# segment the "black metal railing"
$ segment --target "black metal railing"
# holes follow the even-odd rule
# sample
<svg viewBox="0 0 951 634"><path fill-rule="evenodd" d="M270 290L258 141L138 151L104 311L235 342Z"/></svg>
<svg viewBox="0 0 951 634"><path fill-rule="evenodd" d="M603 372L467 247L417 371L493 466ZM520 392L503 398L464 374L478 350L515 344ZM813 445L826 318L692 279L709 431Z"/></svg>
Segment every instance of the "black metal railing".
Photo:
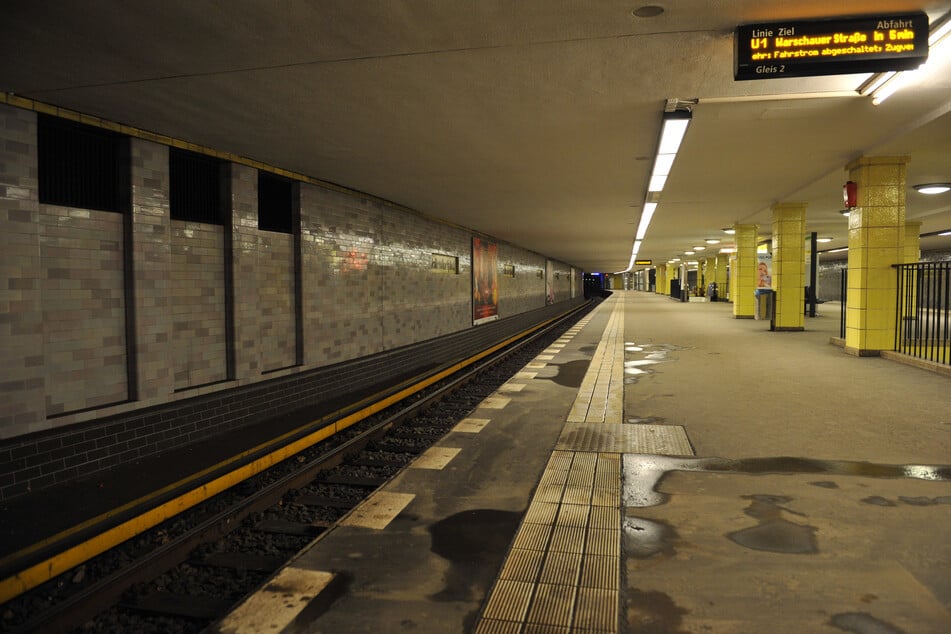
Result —
<svg viewBox="0 0 951 634"><path fill-rule="evenodd" d="M944 364L951 364L951 261L897 264L898 290L896 310L896 322L895 351L926 360Z"/></svg>
<svg viewBox="0 0 951 634"><path fill-rule="evenodd" d="M840 314L840 338L844 339L846 335L847 294L848 282L848 269L846 268L841 269L840 295L841 299Z"/></svg>

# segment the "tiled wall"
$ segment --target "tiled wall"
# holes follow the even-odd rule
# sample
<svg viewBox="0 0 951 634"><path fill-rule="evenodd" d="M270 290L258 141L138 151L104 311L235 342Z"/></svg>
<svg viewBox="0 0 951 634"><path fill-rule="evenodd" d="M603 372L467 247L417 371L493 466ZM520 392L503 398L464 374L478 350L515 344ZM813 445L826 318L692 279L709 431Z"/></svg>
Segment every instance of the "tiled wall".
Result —
<svg viewBox="0 0 951 634"><path fill-rule="evenodd" d="M170 220L168 146L138 138L131 139L132 212L123 214L38 205L35 113L0 105L0 350L0 398L0 499L105 468L122 460L144 456L255 421L288 408L305 408L344 389L397 372L513 330L514 324L561 310L558 305L572 298L570 265L554 262L556 306L545 307L545 257L508 244L499 244L499 321L473 328L471 297L471 232L372 199L304 183L300 184L300 237L257 229L257 169L230 164L230 216L223 226ZM433 254L458 258L458 274L432 271ZM340 364L353 364L354 372L371 371L373 375L338 381ZM415 347L437 346L419 357ZM511 263L516 277L501 274ZM581 298L581 274L574 296ZM440 349L452 337L454 348Z"/></svg>
<svg viewBox="0 0 951 634"><path fill-rule="evenodd" d="M128 399L123 278L123 215L109 212L41 205L39 217L40 253L44 278L41 283L43 340L42 352L46 374L46 416L53 416L67 412L122 402Z"/></svg>
<svg viewBox="0 0 951 634"><path fill-rule="evenodd" d="M289 234L259 231L256 273L258 279L259 347L261 371L268 372L296 365L295 284L294 277L293 236Z"/></svg>
<svg viewBox="0 0 951 634"><path fill-rule="evenodd" d="M179 390L226 380L227 374L225 281L224 268L224 227L217 225L171 220L171 258L169 288L170 311L172 319L172 354L174 373L174 389Z"/></svg>
<svg viewBox="0 0 951 634"><path fill-rule="evenodd" d="M543 256L505 244L500 244L498 255L499 277L499 314L503 317L539 307L545 304L545 277L539 277L539 271L544 275L545 260ZM503 275L506 265L514 267L514 277Z"/></svg>
<svg viewBox="0 0 951 634"><path fill-rule="evenodd" d="M46 427L46 372L43 355L42 285L44 278L40 258L39 238L40 234L39 216L36 145L37 128L35 115L31 112L0 106L0 235L0 356L0 399L4 404L0 409L0 431L3 436L32 432ZM0 486L5 486L12 479L0 473Z"/></svg>

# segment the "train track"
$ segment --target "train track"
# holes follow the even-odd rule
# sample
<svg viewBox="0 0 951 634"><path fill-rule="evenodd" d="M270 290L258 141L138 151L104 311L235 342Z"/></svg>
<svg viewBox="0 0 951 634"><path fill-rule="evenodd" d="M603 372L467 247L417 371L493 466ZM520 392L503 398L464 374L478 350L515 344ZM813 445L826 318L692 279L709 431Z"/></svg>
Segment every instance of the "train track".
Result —
<svg viewBox="0 0 951 634"><path fill-rule="evenodd" d="M443 436L483 400L589 310L590 303L476 362L455 364L461 369L425 388L399 390L406 395L394 403L392 395L380 402L390 405L365 407L360 411L371 412L360 421L203 502L0 606L0 632L117 632L198 632L217 620L304 547Z"/></svg>

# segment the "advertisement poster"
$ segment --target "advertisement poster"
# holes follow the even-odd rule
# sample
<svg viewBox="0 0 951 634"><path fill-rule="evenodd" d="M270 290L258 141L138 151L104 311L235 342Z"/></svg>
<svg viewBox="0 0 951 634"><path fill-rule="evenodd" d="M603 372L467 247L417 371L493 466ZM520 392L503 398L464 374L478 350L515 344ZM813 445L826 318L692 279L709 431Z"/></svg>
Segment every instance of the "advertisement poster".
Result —
<svg viewBox="0 0 951 634"><path fill-rule="evenodd" d="M498 245L473 236L472 243L472 278L473 300L473 324L476 325L498 319L498 274L497 263Z"/></svg>
<svg viewBox="0 0 951 634"><path fill-rule="evenodd" d="M770 253L766 252L758 252L758 259L756 281L756 288L772 288L772 257Z"/></svg>

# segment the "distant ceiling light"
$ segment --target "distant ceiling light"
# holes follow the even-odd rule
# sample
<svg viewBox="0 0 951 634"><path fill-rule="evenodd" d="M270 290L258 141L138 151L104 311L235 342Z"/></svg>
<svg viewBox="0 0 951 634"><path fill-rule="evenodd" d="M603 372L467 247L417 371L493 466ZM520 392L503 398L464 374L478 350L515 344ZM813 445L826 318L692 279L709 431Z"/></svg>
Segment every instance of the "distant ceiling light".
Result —
<svg viewBox="0 0 951 634"><path fill-rule="evenodd" d="M693 255L696 253L693 251L685 251L684 254L687 255Z"/></svg>
<svg viewBox="0 0 951 634"><path fill-rule="evenodd" d="M827 243L832 241L834 239L831 237L820 237L815 239L817 240L815 241L822 243Z"/></svg>
<svg viewBox="0 0 951 634"><path fill-rule="evenodd" d="M735 229L731 228L723 228L722 231L727 234L730 235L734 235L735 233Z"/></svg>
<svg viewBox="0 0 951 634"><path fill-rule="evenodd" d="M946 231L944 232L938 233L939 236L951 236L951 231Z"/></svg>
<svg viewBox="0 0 951 634"><path fill-rule="evenodd" d="M826 251L824 252L826 253L835 253L848 251L848 247L845 247L841 248L833 249Z"/></svg>
<svg viewBox="0 0 951 634"><path fill-rule="evenodd" d="M851 210L846 208L839 211L839 213L847 217L850 215Z"/></svg>
<svg viewBox="0 0 951 634"><path fill-rule="evenodd" d="M664 8L656 5L646 5L633 10L633 15L642 18L651 18L656 17L664 13Z"/></svg>
<svg viewBox="0 0 951 634"><path fill-rule="evenodd" d="M724 254L729 254L737 252L735 247L724 247L720 249L719 253Z"/></svg>
<svg viewBox="0 0 951 634"><path fill-rule="evenodd" d="M713 245L718 244L722 241L720 239L708 238L709 239L705 239L705 243Z"/></svg>
<svg viewBox="0 0 951 634"><path fill-rule="evenodd" d="M706 247L704 246L694 246L693 249L695 251L702 251L706 249Z"/></svg>
<svg viewBox="0 0 951 634"><path fill-rule="evenodd" d="M930 183L926 184L913 185L915 190L922 194L931 195L944 193L951 190L951 184L947 183Z"/></svg>

